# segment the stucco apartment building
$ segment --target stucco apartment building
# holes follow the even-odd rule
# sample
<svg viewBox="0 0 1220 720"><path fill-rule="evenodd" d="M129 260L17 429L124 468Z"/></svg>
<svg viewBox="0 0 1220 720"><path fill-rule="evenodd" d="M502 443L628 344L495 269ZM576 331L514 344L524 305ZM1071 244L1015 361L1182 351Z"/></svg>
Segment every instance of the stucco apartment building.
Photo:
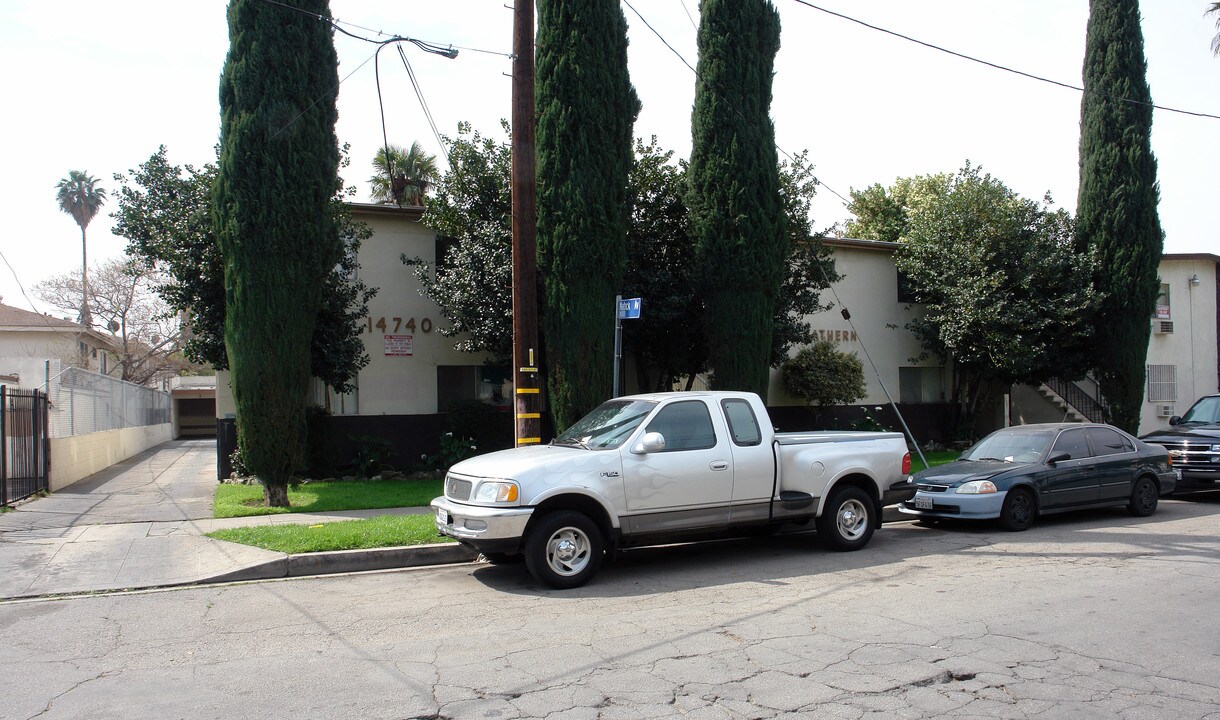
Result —
<svg viewBox="0 0 1220 720"><path fill-rule="evenodd" d="M422 294L413 269L402 264L402 256L434 262L437 250L436 234L421 224L422 208L353 204L354 217L372 226L373 236L362 244L359 260L361 280L380 291L371 302L364 338L371 361L357 376L355 392L339 396L316 382L311 401L334 413L333 435L341 438L374 434L392 439L400 464L434 451L444 428L444 410L452 401L476 399L501 409L510 425L511 379L502 371L484 366L485 356L459 352L438 330L446 324L437 306ZM921 440L947 441L951 369L933 358L915 360L923 351L905 325L919 310L901 297L892 243L850 239L827 239L842 278L822 298L834 306L807 319L817 336L834 342L841 350L856 353L865 366L866 396L851 407L811 408L784 393L779 371L773 369L766 401L782 430L845 428L864 417L865 408L888 426L900 427L890 401L896 402L913 434ZM1141 432L1165 425L1167 404L1180 414L1196 396L1217 389L1217 257L1210 255L1167 255L1162 263L1163 295L1149 348L1149 383ZM1085 419L1048 388L1018 388L988 411L985 426L1050 420ZM217 378L218 464L223 474L235 442L233 430L234 407L226 373ZM623 372L627 393L635 373ZM612 333L612 309L608 309L607 333Z"/></svg>
<svg viewBox="0 0 1220 720"><path fill-rule="evenodd" d="M57 366L71 364L105 374L115 365L117 358L116 349L110 336L69 320L41 314L3 304L0 297L0 373L17 379L6 383L26 389L42 389L47 379L47 361Z"/></svg>

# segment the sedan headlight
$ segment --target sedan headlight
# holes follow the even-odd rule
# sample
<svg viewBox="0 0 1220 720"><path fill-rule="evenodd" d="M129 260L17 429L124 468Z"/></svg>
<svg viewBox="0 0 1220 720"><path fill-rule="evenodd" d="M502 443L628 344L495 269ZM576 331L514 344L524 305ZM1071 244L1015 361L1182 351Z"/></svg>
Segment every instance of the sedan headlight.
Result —
<svg viewBox="0 0 1220 720"><path fill-rule="evenodd" d="M955 490L957 494L989 494L997 492L997 488L991 481L983 480L966 482Z"/></svg>
<svg viewBox="0 0 1220 720"><path fill-rule="evenodd" d="M504 481L482 482L478 487L473 499L479 502L501 503L516 502L519 497L519 491L516 483Z"/></svg>

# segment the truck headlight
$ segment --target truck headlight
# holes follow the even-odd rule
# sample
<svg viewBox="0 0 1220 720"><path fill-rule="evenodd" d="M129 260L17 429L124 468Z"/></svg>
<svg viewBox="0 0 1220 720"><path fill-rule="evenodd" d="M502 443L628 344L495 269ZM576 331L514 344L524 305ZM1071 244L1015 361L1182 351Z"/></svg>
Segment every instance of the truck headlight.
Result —
<svg viewBox="0 0 1220 720"><path fill-rule="evenodd" d="M476 490L473 500L480 502L500 503L515 502L519 499L519 491L517 483L501 481L491 481L481 483Z"/></svg>
<svg viewBox="0 0 1220 720"><path fill-rule="evenodd" d="M989 494L998 492L996 486L991 481L983 480L978 481L973 481L965 483L956 489L956 494Z"/></svg>

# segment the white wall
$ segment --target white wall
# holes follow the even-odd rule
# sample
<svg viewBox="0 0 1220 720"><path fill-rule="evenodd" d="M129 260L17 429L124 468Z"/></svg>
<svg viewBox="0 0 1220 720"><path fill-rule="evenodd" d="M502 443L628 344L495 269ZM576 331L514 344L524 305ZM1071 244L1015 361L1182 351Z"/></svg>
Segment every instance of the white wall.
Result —
<svg viewBox="0 0 1220 720"><path fill-rule="evenodd" d="M941 365L934 358L914 364L908 360L922 352L919 342L904 327L915 313L897 299L897 274L892 255L894 247L892 243L832 239L825 242L834 250L836 270L843 278L832 286L839 300L828 290L821 293L821 302L834 302L834 308L805 318L818 335L832 341L843 351L855 353L864 366L866 396L858 403L871 405L887 403L881 382L896 402L900 401L899 367L917 365L933 367ZM767 401L773 405L801 405L803 401L787 397L783 390L780 370L772 369ZM856 331L840 313L845 305L848 309ZM863 350L865 346L878 367L876 374ZM944 381L948 387L949 376L945 372Z"/></svg>
<svg viewBox="0 0 1220 720"><path fill-rule="evenodd" d="M50 491L55 492L106 468L171 439L172 424L166 423L156 425L100 432L77 436L50 439Z"/></svg>
<svg viewBox="0 0 1220 720"><path fill-rule="evenodd" d="M1176 369L1177 391L1175 400L1153 402L1148 399L1148 384L1145 380L1140 427L1140 434L1169 426L1166 418L1158 417L1157 405L1172 404L1176 415L1183 414L1199 396L1217 392L1217 292L1216 271L1217 257L1208 255L1171 255L1163 256L1159 269L1160 281L1170 286L1170 319L1173 324L1173 333L1153 333L1150 338L1146 364L1151 365L1173 365ZM1197 277L1197 284L1192 284L1191 277ZM1155 328L1159 321L1152 321Z"/></svg>

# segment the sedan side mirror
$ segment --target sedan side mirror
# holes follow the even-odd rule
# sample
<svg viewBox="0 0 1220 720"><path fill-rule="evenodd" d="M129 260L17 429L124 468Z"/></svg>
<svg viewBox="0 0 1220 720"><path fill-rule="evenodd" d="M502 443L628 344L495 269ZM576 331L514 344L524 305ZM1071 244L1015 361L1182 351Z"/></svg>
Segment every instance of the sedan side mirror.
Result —
<svg viewBox="0 0 1220 720"><path fill-rule="evenodd" d="M1059 451L1051 454L1047 459L1047 464L1052 465L1052 466L1060 462L1072 459L1070 453L1063 451Z"/></svg>
<svg viewBox="0 0 1220 720"><path fill-rule="evenodd" d="M1169 418L1169 425L1174 426L1181 422L1181 417L1176 415Z"/></svg>
<svg viewBox="0 0 1220 720"><path fill-rule="evenodd" d="M632 453L637 454L645 454L663 451L667 445L664 437L661 433L655 432L646 432L639 442L632 448Z"/></svg>

